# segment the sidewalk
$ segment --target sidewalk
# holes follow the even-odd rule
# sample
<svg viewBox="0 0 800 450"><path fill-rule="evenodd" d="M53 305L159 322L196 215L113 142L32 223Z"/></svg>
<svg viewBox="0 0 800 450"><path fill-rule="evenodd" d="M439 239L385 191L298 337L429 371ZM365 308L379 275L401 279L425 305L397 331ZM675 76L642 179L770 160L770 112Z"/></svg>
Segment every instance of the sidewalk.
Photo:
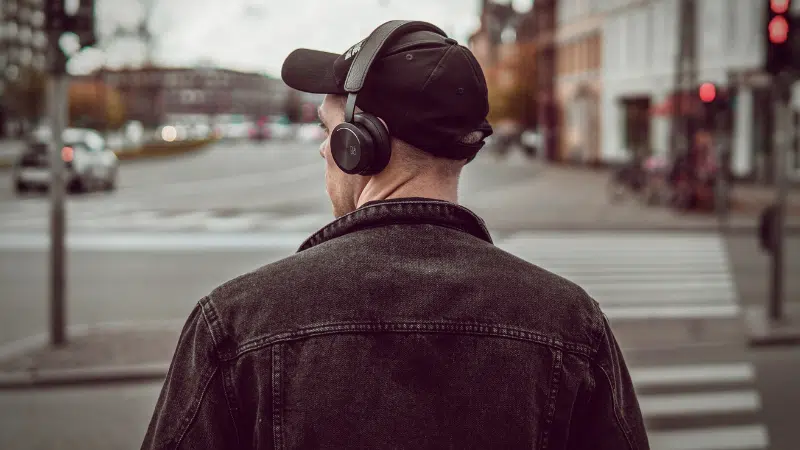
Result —
<svg viewBox="0 0 800 450"><path fill-rule="evenodd" d="M629 197L616 202L611 201L608 188L610 171L552 165L530 162L532 174L530 178L519 183L490 190L463 199L464 204L486 219L490 228L502 231L522 229L593 230L601 229L643 231L710 231L720 229L716 213L682 213L663 206L646 206L637 198ZM769 187L740 184L732 187L733 204L728 219L728 230L749 233L757 230L760 212L775 198L774 189ZM800 231L800 189L795 187L790 191L787 225L791 231ZM501 165L505 163L481 161L481 170L492 170L492 164Z"/></svg>
<svg viewBox="0 0 800 450"><path fill-rule="evenodd" d="M177 322L165 322L156 324L140 323L99 325L90 327L71 327L67 333L68 345L58 349L49 345L47 336L37 336L0 347L0 390L53 386L156 380L164 379L180 334L181 324Z"/></svg>

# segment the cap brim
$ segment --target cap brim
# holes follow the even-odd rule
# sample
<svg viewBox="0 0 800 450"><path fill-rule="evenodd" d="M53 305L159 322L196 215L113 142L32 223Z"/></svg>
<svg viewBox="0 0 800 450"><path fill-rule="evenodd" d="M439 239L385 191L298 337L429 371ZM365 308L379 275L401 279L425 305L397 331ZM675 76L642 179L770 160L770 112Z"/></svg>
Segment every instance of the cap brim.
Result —
<svg viewBox="0 0 800 450"><path fill-rule="evenodd" d="M288 86L297 90L309 93L322 94L345 94L343 87L339 87L334 72L334 63L340 55L333 53L307 49L297 49L287 56L282 67L281 77Z"/></svg>

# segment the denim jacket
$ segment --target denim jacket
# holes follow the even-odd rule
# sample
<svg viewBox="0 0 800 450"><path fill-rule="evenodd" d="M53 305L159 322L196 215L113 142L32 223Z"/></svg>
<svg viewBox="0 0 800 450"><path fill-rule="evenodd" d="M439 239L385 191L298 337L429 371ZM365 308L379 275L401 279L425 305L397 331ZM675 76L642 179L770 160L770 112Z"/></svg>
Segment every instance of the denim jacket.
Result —
<svg viewBox="0 0 800 450"><path fill-rule="evenodd" d="M621 351L598 304L579 286L495 247L482 220L464 207L438 200L407 198L369 203L327 225L304 242L297 253L226 282L199 301L185 324L143 444L142 449L378 449L648 449L648 443L637 399Z"/></svg>

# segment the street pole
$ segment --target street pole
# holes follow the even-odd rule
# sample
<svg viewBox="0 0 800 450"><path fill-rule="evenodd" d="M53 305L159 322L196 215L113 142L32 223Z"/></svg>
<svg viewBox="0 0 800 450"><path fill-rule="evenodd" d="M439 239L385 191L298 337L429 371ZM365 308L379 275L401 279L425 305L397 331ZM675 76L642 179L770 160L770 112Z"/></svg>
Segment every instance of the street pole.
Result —
<svg viewBox="0 0 800 450"><path fill-rule="evenodd" d="M51 75L48 80L48 89L47 96L49 105L51 141L50 154L51 179L50 186L50 233L51 237L50 254L50 337L52 345L58 347L66 344L66 277L65 230L65 173L65 167L62 155L63 144L62 140L68 114L67 92L68 88L68 80L66 72L66 58L59 46L58 39L61 33L51 33L49 41L50 51Z"/></svg>
<svg viewBox="0 0 800 450"><path fill-rule="evenodd" d="M722 233L726 233L728 230L730 186L730 181L728 177L730 170L730 164L731 142L729 133L731 129L731 121L729 121L729 114L731 114L730 104L730 98L725 98L722 102L723 107L715 110L715 133L714 140L718 165L715 187L715 207L717 214L719 228ZM726 85L730 93L731 84L729 76Z"/></svg>
<svg viewBox="0 0 800 450"><path fill-rule="evenodd" d="M775 85L776 94L776 122L777 126L774 153L775 157L776 197L776 209L772 232L774 247L772 251L769 314L770 319L775 322L780 321L783 317L784 279L785 264L784 245L784 236L788 191L788 170L792 131L791 114L791 79L787 73L780 73L777 78Z"/></svg>

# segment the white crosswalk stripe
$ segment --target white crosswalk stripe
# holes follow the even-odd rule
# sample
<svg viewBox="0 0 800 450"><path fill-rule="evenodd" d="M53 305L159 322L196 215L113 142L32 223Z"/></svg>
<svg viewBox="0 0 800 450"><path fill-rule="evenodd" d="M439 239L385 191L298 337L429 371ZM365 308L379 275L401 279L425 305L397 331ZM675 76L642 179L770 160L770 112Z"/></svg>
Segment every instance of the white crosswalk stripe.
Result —
<svg viewBox="0 0 800 450"><path fill-rule="evenodd" d="M313 233L333 219L331 213L313 213L298 215L282 215L266 212L245 212L221 215L209 210L185 211L165 211L151 210L124 205L99 206L91 204L68 205L66 217L68 229L75 231L89 231L93 232L108 231L200 231L219 232L302 231ZM22 208L11 211L0 212L0 232L43 231L49 227L49 212L44 204L36 208Z"/></svg>
<svg viewBox="0 0 800 450"><path fill-rule="evenodd" d="M724 244L717 235L654 233L640 234L600 232L572 233L525 232L513 235L497 244L503 249L579 284L598 301L609 320L624 352L634 349L729 340L740 335L740 311ZM768 432L758 417L762 407L752 364L738 360L715 364L680 361L680 347L675 349L676 364L638 366L631 362L631 374L648 428L653 450L756 450L769 448Z"/></svg>

